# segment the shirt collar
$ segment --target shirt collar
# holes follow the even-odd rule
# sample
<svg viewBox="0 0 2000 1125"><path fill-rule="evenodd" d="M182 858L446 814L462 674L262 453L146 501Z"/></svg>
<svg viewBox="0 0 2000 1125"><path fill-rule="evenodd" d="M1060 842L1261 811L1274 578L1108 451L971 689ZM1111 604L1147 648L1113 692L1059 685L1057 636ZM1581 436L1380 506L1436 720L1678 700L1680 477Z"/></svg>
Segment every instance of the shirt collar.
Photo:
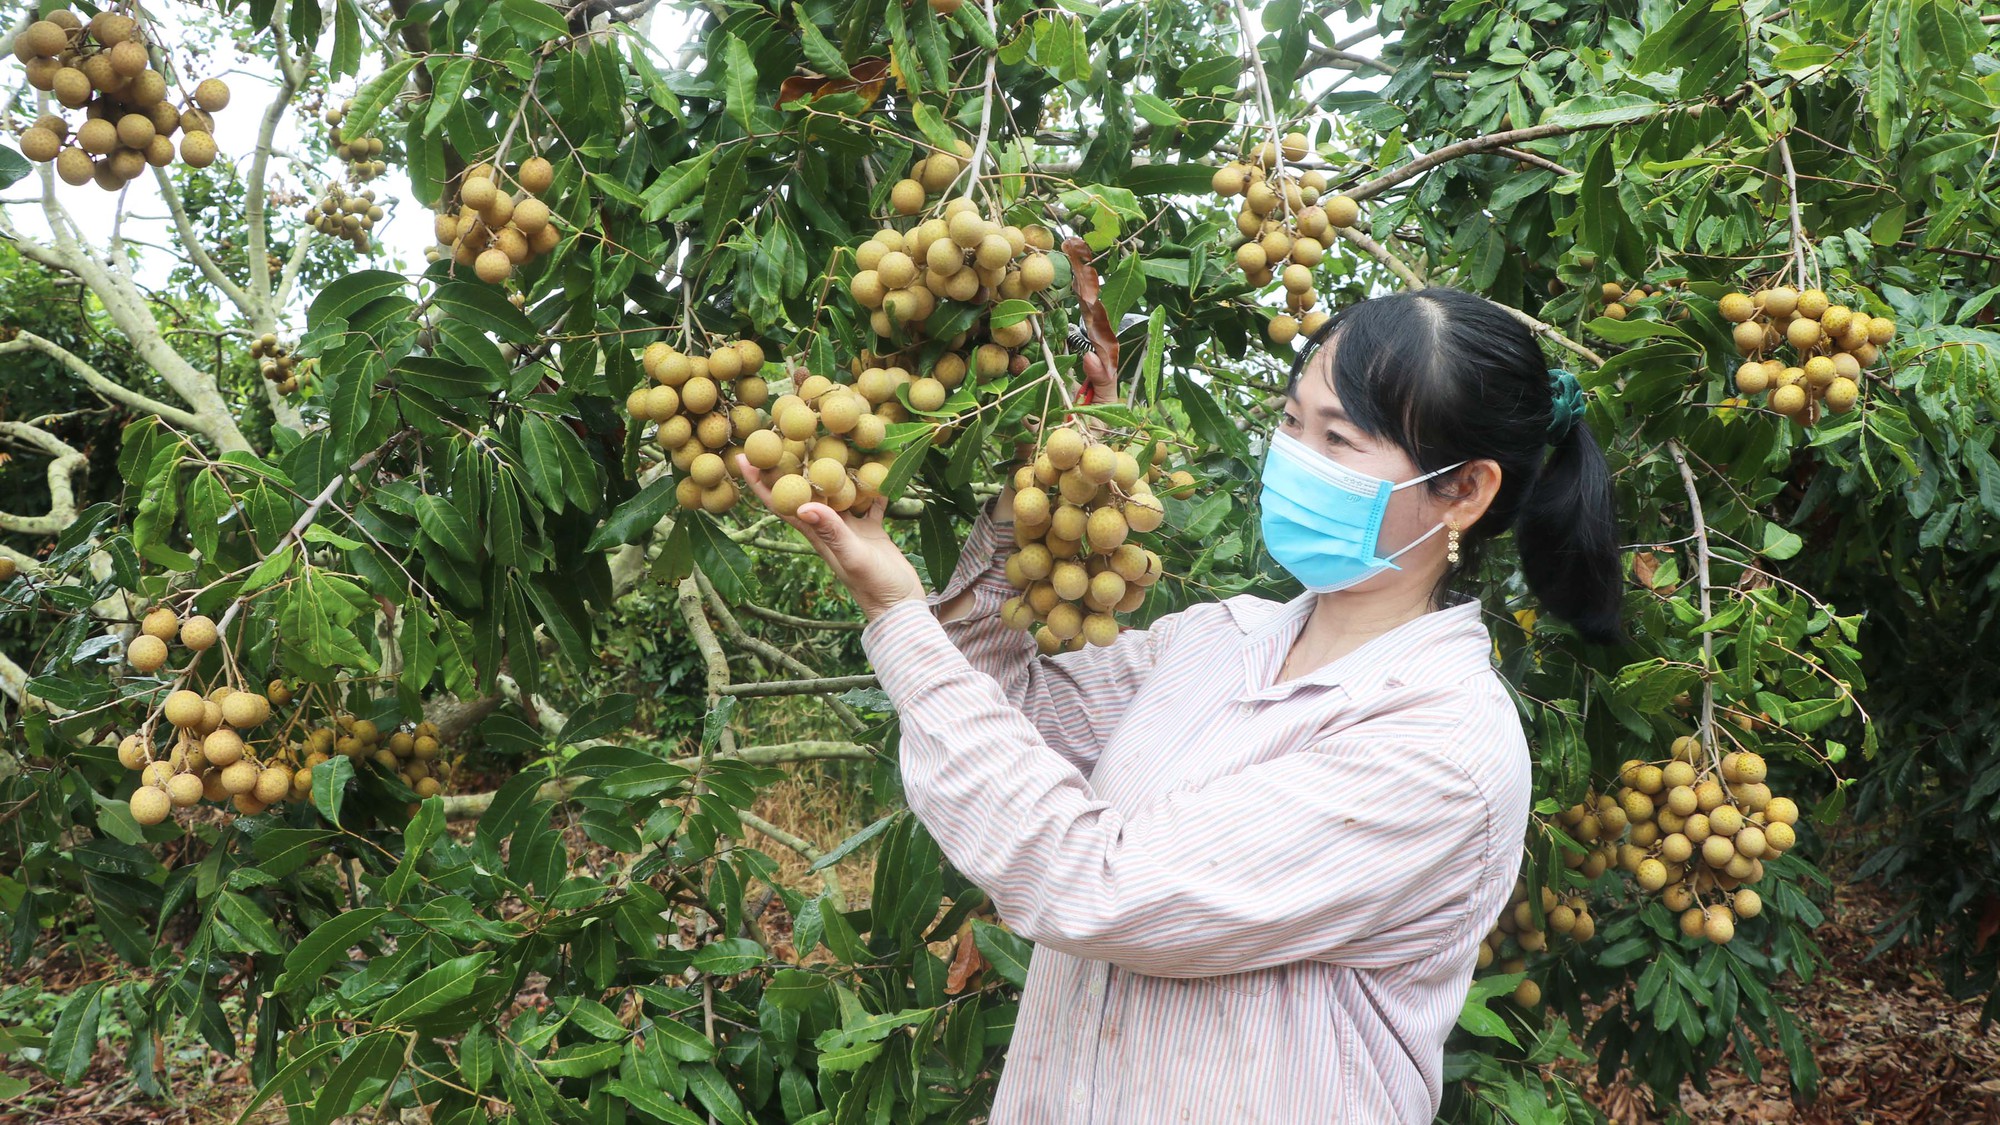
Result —
<svg viewBox="0 0 2000 1125"><path fill-rule="evenodd" d="M1370 640L1360 648L1309 673L1281 683L1272 683L1291 645L1313 609L1317 595L1307 591L1285 602L1245 594L1223 602L1242 633L1245 677L1241 701L1279 700L1302 688L1337 686L1357 702L1387 691L1416 684L1450 682L1491 664L1492 641L1481 617L1480 602L1471 598L1442 610L1428 613Z"/></svg>

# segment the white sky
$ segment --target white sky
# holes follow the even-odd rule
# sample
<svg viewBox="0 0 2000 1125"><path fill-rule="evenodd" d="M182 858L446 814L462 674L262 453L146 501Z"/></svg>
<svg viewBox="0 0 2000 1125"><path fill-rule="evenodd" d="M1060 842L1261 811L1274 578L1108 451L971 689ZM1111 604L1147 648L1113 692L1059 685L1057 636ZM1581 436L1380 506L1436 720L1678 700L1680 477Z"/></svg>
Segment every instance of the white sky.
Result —
<svg viewBox="0 0 2000 1125"><path fill-rule="evenodd" d="M188 84L203 77L223 77L232 88L231 104L215 115L220 158L247 172L259 122L275 88L271 68L255 58L242 58L226 45ZM403 171L392 162L383 176L367 184L389 208L389 216L374 229L383 256L365 265L422 270L425 248L432 244L432 211L415 202ZM137 274L142 284L159 285L183 255L154 178L149 174L131 183L123 194L123 234L140 252ZM299 164L301 129L323 129L317 117L294 110L282 122L275 140L272 183L286 182L316 200L328 176L345 173L338 160L324 167ZM88 184L74 188L57 180L57 198L95 240L101 241L116 220L120 196ZM679 58L694 22L687 12L662 7L640 26L662 67ZM25 235L45 238L48 232L39 204L39 177L32 176L0 194L10 218ZM8 53L0 55L0 89L16 87L33 96L22 79L21 65ZM380 69L379 53L364 58L362 76L343 82L329 97L335 103ZM1343 89L1365 89L1379 87L1383 77L1373 73L1347 81ZM1342 37L1364 26L1335 16L1330 21ZM291 328L298 330L305 299L295 297ZM33 117L32 98L22 100L15 113L18 125L23 111ZM169 43L174 39L172 7L163 14ZM302 215L303 205L280 209L291 216ZM331 29L321 46L322 56L331 46ZM1372 54L1378 43L1358 48ZM73 110L66 115L75 123L79 115Z"/></svg>

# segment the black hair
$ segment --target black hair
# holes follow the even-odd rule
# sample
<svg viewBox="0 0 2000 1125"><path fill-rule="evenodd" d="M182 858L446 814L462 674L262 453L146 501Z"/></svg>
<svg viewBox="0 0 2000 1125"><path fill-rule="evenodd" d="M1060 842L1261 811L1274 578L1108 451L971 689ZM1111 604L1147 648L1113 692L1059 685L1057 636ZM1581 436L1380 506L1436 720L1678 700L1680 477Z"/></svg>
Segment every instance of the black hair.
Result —
<svg viewBox="0 0 2000 1125"><path fill-rule="evenodd" d="M1285 394L1295 398L1299 379L1321 346L1337 337L1330 373L1343 410L1361 431L1402 448L1425 473L1459 462L1490 459L1501 467L1500 486L1489 508L1471 528L1461 529L1462 566L1470 566L1475 546L1512 529L1527 587L1545 608L1594 643L1615 643L1624 637L1619 620L1622 592L1615 508L1608 466L1594 436L1579 417L1552 444L1550 434L1555 405L1548 363L1529 330L1502 307L1476 294L1450 287L1432 287L1366 299L1337 311L1311 336L1293 363ZM1434 495L1449 495L1454 474L1445 473L1427 483ZM1444 583L1434 598L1442 605Z"/></svg>

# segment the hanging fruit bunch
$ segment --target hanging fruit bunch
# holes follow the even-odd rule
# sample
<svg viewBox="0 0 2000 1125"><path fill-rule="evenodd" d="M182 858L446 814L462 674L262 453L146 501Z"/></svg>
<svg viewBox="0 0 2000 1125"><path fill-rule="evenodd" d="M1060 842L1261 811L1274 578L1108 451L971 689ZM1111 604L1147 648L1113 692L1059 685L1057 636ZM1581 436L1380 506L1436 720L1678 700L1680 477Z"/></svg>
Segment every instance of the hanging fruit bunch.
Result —
<svg viewBox="0 0 2000 1125"><path fill-rule="evenodd" d="M1852 410L1858 400L1862 372L1878 363L1881 348L1892 340L1897 326L1891 318L1870 316L1848 306L1832 303L1825 292L1816 288L1801 291L1782 285L1749 293L1730 292L1717 302L1720 315L1735 326L1732 333L1739 353L1746 357L1734 374L1735 389L1748 396L1769 393L1767 405L1776 413L1810 424L1816 419L1820 403L1837 415ZM1790 349L1790 363L1782 352Z"/></svg>
<svg viewBox="0 0 2000 1125"><path fill-rule="evenodd" d="M1684 736L1674 741L1669 758L1661 762L1627 761L1620 770L1621 786L1615 795L1580 804L1559 815L1579 841L1596 842L1591 857L1581 867L1586 878L1602 872L1607 851L1642 890L1659 896L1664 906L1679 915L1682 933L1721 944L1733 939L1736 921L1760 914L1763 901L1750 886L1762 880L1765 860L1778 857L1796 844L1797 804L1790 798L1773 795L1765 781L1767 765L1756 752L1734 751L1713 762L1695 737Z"/></svg>
<svg viewBox="0 0 2000 1125"><path fill-rule="evenodd" d="M544 157L536 156L522 162L514 177L520 191L511 193L498 182L498 174L491 164L479 164L467 170L460 184L457 209L449 212L441 205L434 224L438 245L426 253L431 261L450 256L457 265L472 268L481 281L497 284L507 281L516 267L553 251L562 239L551 208L539 196L554 183L554 166Z"/></svg>
<svg viewBox="0 0 2000 1125"><path fill-rule="evenodd" d="M1241 238L1235 249L1235 261L1249 284L1260 289L1278 279L1286 293L1286 311L1267 322L1267 337L1275 344L1286 345L1302 334L1309 337L1323 326L1329 314L1319 308L1312 270L1323 260L1325 249L1336 229L1354 226L1360 214L1357 202L1344 194L1322 198L1328 184L1322 172L1282 166L1303 160L1311 150L1305 134L1291 131L1279 143L1259 142L1245 158L1218 167L1212 178L1212 189L1223 198L1243 200L1235 221Z"/></svg>
<svg viewBox="0 0 2000 1125"><path fill-rule="evenodd" d="M676 497L683 508L719 514L732 509L740 498L738 452L765 450L771 438L770 421L759 411L769 399L769 385L761 374L766 358L761 344L748 339L728 341L704 353L684 353L663 342L651 343L642 353L641 364L652 385L641 385L627 397L627 411L637 424L656 423L655 442L668 455L678 474Z"/></svg>
<svg viewBox="0 0 2000 1125"><path fill-rule="evenodd" d="M28 25L13 41L14 56L25 65L29 84L50 94L66 109L83 111L83 120L74 127L63 114L45 113L19 135L21 152L32 161L54 164L56 174L73 187L93 181L108 191L117 191L152 167L166 167L177 157L172 135L180 131L179 160L191 167L207 167L217 156L212 114L227 106L231 92L221 79L202 80L178 109L168 101L167 79L154 68L138 22L128 16L108 11L94 16L87 25L72 11L60 9Z"/></svg>
<svg viewBox="0 0 2000 1125"><path fill-rule="evenodd" d="M1526 973L1528 954L1546 951L1552 938L1563 937L1581 944L1594 938L1597 926L1584 896L1573 894L1564 896L1545 884L1538 890L1544 927L1537 929L1525 876L1517 881L1516 887L1492 930L1477 949L1476 970L1497 967L1501 974ZM1516 1003L1531 1007L1541 1002L1541 986L1531 978L1522 980L1512 995Z"/></svg>
<svg viewBox="0 0 2000 1125"><path fill-rule="evenodd" d="M1070 424L1049 429L1031 462L1015 470L1014 531L1017 547L1005 563L1006 578L1020 593L1005 602L1000 617L1008 627L1033 632L1039 650L1046 654L1115 642L1120 628L1114 614L1135 611L1164 572L1159 554L1130 537L1156 530L1164 519L1164 507L1150 486L1158 478L1166 447L1147 443L1125 450L1115 449L1080 425Z"/></svg>
<svg viewBox="0 0 2000 1125"><path fill-rule="evenodd" d="M1614 320L1625 320L1630 314L1632 305L1660 294L1665 287L1642 282L1629 286L1616 282L1606 282L1601 285L1599 295L1604 303L1600 314Z"/></svg>
<svg viewBox="0 0 2000 1125"><path fill-rule="evenodd" d="M1005 301L1026 301L1056 284L1053 234L1041 225L1020 226L981 216L975 200L964 194L945 203L940 212L904 230L886 226L855 247L856 271L846 284L849 295L865 311L879 346L864 350L849 364L850 373L859 381L869 369L910 374L908 381L892 374L887 397L870 400L878 407L887 405L899 386L907 386L908 406L920 412L936 411L970 374L975 385L1025 370L1031 361L1021 352L1034 340L1037 310L1017 306L996 318L996 306ZM915 218L925 211L930 194L947 189L961 173L972 149L962 146L960 156L937 152L916 161L910 176L893 184L890 205L899 215ZM965 318L939 313L953 303L977 310L969 325L940 340L929 337L928 323L961 324ZM899 420L900 405L886 420Z"/></svg>
<svg viewBox="0 0 2000 1125"><path fill-rule="evenodd" d="M771 404L771 428L750 436L743 451L752 464L771 477L772 509L790 517L806 502L819 501L838 511L866 511L880 495L895 455L882 449L888 422L903 417L893 395L895 386L913 385L907 371L869 367L853 385L839 384L801 368L793 372L794 389Z"/></svg>
<svg viewBox="0 0 2000 1125"><path fill-rule="evenodd" d="M175 808L188 808L205 801L232 806L239 815L256 815L282 803L303 801L310 795L314 768L335 754L370 760L396 775L420 799L442 793L452 774L435 726L427 722L385 736L373 721L358 719L339 708L328 708L333 726L310 726L308 700L297 698L284 680L273 680L261 691L226 682L240 679L233 661L224 659L224 681L204 693L185 687L169 693L160 709L119 742L120 764L141 774L140 784L128 801L132 815L142 826L162 823ZM138 673L153 674L167 665L176 644L194 658L220 643L217 625L204 615L181 620L171 608L151 610L127 649L127 661ZM163 748L154 736L162 718L171 732ZM290 707L292 713L277 720L274 709Z"/></svg>
<svg viewBox="0 0 2000 1125"><path fill-rule="evenodd" d="M260 375L275 384L279 393L292 394L310 382L311 372L316 362L312 359L301 359L273 333L264 333L251 343L250 354L257 362Z"/></svg>
<svg viewBox="0 0 2000 1125"><path fill-rule="evenodd" d="M348 175L351 183L363 183L380 175L386 170L387 164L379 158L384 151L384 142L376 136L344 137L341 126L347 112L352 110L352 98L344 101L340 107L330 108L325 112L324 120L328 127L328 142L338 158L348 163Z"/></svg>

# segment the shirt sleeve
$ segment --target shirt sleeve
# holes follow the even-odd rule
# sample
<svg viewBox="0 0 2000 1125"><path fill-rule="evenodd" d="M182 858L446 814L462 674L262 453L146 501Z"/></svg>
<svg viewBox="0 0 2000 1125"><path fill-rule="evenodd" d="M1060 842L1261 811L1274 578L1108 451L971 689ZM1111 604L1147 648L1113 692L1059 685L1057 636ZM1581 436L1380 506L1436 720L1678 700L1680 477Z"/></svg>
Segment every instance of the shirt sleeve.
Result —
<svg viewBox="0 0 2000 1125"><path fill-rule="evenodd" d="M1307 750L1162 796L1142 809L1113 808L983 676L976 676L928 615L905 603L872 621L863 642L902 718L901 767L909 803L955 867L992 896L1001 915L1018 934L1066 953L1168 978L1224 975L1309 959L1383 966L1420 959L1461 931L1493 850L1490 805L1478 785L1448 752L1461 739L1499 736L1478 728L1497 720L1483 711L1445 722L1398 723L1394 714L1356 724Z"/></svg>
<svg viewBox="0 0 2000 1125"><path fill-rule="evenodd" d="M965 590L973 591L968 615L942 625L943 633L971 668L993 678L1003 698L1032 723L1048 747L1087 774L1155 664L1175 624L1172 616L1160 619L1149 630L1122 629L1116 643L1043 657L1029 633L1007 627L1000 618L1001 607L1018 592L1007 580L1004 565L1015 549L1012 522L993 519L990 502L973 523L955 571L943 589L925 599L933 611Z"/></svg>

